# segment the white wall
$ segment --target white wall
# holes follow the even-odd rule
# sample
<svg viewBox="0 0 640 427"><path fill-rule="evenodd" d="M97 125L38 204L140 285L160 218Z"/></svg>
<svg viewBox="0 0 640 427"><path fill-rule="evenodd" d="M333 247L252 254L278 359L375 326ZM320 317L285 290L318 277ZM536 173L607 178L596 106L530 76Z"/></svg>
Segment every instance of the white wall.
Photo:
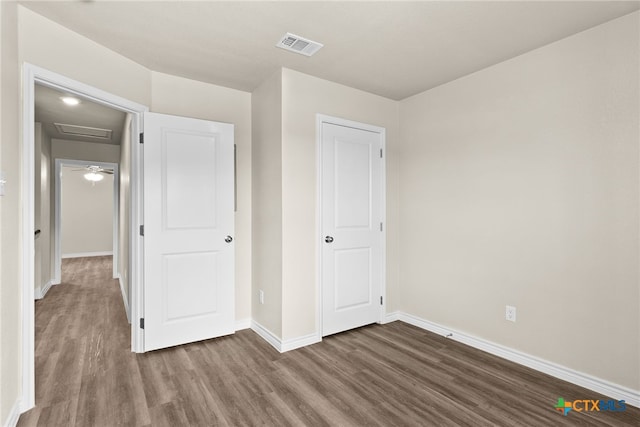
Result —
<svg viewBox="0 0 640 427"><path fill-rule="evenodd" d="M396 298L394 292L397 287L398 267L398 224L397 220L399 175L398 156L399 133L398 128L399 103L395 101L284 68L282 74L282 222L283 226L282 245L283 254L282 325L282 338L286 340L313 334L319 330L320 325L316 325L316 248L317 178L316 114L320 113L374 125L386 128L387 206L387 310L395 310Z"/></svg>
<svg viewBox="0 0 640 427"><path fill-rule="evenodd" d="M22 282L20 269L22 241L20 236L21 224L21 149L19 113L21 109L21 64L25 61L62 74L139 103L150 105L150 75L147 69L126 58L26 9L14 2L1 1L0 5L2 12L0 67L2 73L0 86L2 109L0 132L0 169L7 175L7 195L0 197L0 366L0 423L5 423L21 392L21 302Z"/></svg>
<svg viewBox="0 0 640 427"><path fill-rule="evenodd" d="M282 337L282 156L282 71L278 70L252 93L252 201L253 205L252 232L252 319L278 337ZM259 291L264 291L264 304L259 303Z"/></svg>
<svg viewBox="0 0 640 427"><path fill-rule="evenodd" d="M77 166L63 166L61 180L61 253L63 258L68 257L102 255L113 252L114 190L114 175L105 175L103 180L95 183L84 179L85 171L76 171Z"/></svg>
<svg viewBox="0 0 640 427"><path fill-rule="evenodd" d="M6 185L5 195L0 197L0 378L0 423L4 423L8 418L17 401L21 388L21 378L20 374L21 358L20 352L21 294L19 242L20 222L20 192L19 115L20 108L19 99L20 78L19 74L17 40L17 5L13 2L0 2L0 59L0 106L0 170L5 173Z"/></svg>
<svg viewBox="0 0 640 427"><path fill-rule="evenodd" d="M150 74L148 69L117 53L50 20L41 16L22 6L18 6L19 42L20 61L39 66L143 105L148 105L151 97Z"/></svg>
<svg viewBox="0 0 640 427"><path fill-rule="evenodd" d="M52 139L52 155L54 159L58 159L81 160L89 162L94 161L98 162L119 163L120 159L120 145L90 142L72 141L57 139Z"/></svg>
<svg viewBox="0 0 640 427"><path fill-rule="evenodd" d="M248 320L251 316L251 163L251 94L249 93L156 72L152 72L152 95L151 110L154 112L184 116L214 121L231 123L235 125L235 141L237 148L237 210L235 214L235 230L236 266L235 270L236 292L236 320Z"/></svg>
<svg viewBox="0 0 640 427"><path fill-rule="evenodd" d="M633 389L640 390L639 224L639 51L639 16L636 12L402 101L400 114L402 135L400 221L401 309L408 313ZM506 304L517 306L517 323L505 322Z"/></svg>

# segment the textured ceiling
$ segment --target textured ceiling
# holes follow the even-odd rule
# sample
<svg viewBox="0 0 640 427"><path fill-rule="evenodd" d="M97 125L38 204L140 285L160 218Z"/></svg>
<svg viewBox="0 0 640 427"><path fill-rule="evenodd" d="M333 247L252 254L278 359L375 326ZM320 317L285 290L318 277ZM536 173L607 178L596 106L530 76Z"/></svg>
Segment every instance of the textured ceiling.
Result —
<svg viewBox="0 0 640 427"><path fill-rule="evenodd" d="M489 2L430 1L414 2L392 1L366 2L338 1L263 2L109 1L41 2L25 1L23 5L153 70L247 91L251 91L279 67L286 67L393 99L399 100L639 9L640 2L590 1L505 1ZM275 44L286 31L323 43L325 47L311 58L276 49Z"/></svg>

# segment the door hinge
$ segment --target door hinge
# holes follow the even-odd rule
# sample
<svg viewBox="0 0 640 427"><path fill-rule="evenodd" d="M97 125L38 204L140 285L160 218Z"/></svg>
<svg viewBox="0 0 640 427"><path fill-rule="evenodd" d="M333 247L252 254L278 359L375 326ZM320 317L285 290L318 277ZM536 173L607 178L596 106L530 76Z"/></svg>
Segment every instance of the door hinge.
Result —
<svg viewBox="0 0 640 427"><path fill-rule="evenodd" d="M380 230L382 233L383 229L383 224L384 223L380 222Z"/></svg>
<svg viewBox="0 0 640 427"><path fill-rule="evenodd" d="M144 318L140 318L140 328L143 329L144 329Z"/></svg>
<svg viewBox="0 0 640 427"><path fill-rule="evenodd" d="M380 305L383 305L383 296L380 296Z"/></svg>
<svg viewBox="0 0 640 427"><path fill-rule="evenodd" d="M140 144L144 144L144 133L140 133L139 136L139 142Z"/></svg>
<svg viewBox="0 0 640 427"><path fill-rule="evenodd" d="M381 147L380 152L380 158L383 158L383 150Z"/></svg>
<svg viewBox="0 0 640 427"><path fill-rule="evenodd" d="M140 236L144 236L144 225L140 225L140 231L139 229Z"/></svg>

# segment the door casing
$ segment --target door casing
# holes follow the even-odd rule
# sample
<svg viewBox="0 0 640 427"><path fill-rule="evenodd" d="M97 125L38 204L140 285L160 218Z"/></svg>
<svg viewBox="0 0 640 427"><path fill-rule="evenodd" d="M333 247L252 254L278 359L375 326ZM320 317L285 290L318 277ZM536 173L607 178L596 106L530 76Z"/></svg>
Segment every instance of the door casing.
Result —
<svg viewBox="0 0 640 427"><path fill-rule="evenodd" d="M20 190L22 205L21 245L22 327L21 331L22 387L20 403L20 411L25 412L35 406L35 360L34 259L35 247L34 243L35 171L34 97L35 83L66 92L118 110L132 114L132 142L131 165L131 212L129 212L132 232L138 229L142 219L141 150L137 136L142 128L142 113L149 111L148 107L134 102L40 67L24 62L22 70L22 115L21 119L22 143L21 185ZM137 326L142 312L142 245L139 239L132 238L130 245L130 262L132 286L131 305L131 344L133 352L142 352L143 334Z"/></svg>
<svg viewBox="0 0 640 427"><path fill-rule="evenodd" d="M375 132L380 134L383 157L381 168L381 220L383 224L383 232L381 238L381 256L382 262L380 284L380 292L384 297L379 312L378 323L383 323L386 310L386 229L386 132L385 128L350 120L322 114L316 114L316 153L317 163L316 168L317 172L316 207L316 299L316 331L318 342L323 338L322 323L323 279L322 275L323 257L322 258L324 239L322 227L323 222L322 195L322 183L323 179L322 172L323 159L322 140L322 124L327 123Z"/></svg>

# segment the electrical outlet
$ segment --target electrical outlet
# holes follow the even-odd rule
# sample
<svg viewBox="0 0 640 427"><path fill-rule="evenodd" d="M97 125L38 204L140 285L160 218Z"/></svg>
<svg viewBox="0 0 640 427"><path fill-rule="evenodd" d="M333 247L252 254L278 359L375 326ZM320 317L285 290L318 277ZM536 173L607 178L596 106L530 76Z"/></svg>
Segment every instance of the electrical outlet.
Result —
<svg viewBox="0 0 640 427"><path fill-rule="evenodd" d="M507 305L506 307L505 316L506 320L513 322L516 322L516 307Z"/></svg>
<svg viewBox="0 0 640 427"><path fill-rule="evenodd" d="M263 290L259 290L259 300L260 304L264 304L264 292Z"/></svg>

